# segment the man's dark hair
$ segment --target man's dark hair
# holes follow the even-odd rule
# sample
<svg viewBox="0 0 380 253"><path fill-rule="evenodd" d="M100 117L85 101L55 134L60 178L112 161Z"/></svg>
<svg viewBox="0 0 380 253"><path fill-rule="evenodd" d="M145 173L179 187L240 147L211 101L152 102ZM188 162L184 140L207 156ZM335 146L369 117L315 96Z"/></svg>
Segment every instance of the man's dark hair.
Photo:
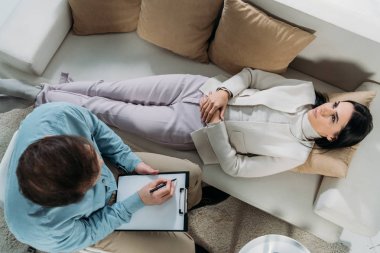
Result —
<svg viewBox="0 0 380 253"><path fill-rule="evenodd" d="M86 191L90 188L100 171L96 151L88 141L81 137L62 135L57 136L51 136L43 138L29 145L20 157L16 173L20 189L23 195L30 200L40 205L50 207L62 206L77 202L82 199ZM85 145L90 145L87 149Z"/></svg>

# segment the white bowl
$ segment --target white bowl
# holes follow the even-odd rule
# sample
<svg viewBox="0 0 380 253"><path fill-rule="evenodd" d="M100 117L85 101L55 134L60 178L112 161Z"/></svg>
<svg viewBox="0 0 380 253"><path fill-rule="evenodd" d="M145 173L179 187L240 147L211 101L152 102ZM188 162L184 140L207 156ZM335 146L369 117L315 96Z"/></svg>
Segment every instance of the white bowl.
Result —
<svg viewBox="0 0 380 253"><path fill-rule="evenodd" d="M301 244L295 240L286 236L280 235L271 234L256 238L251 241L244 246L238 253L311 253L308 249Z"/></svg>

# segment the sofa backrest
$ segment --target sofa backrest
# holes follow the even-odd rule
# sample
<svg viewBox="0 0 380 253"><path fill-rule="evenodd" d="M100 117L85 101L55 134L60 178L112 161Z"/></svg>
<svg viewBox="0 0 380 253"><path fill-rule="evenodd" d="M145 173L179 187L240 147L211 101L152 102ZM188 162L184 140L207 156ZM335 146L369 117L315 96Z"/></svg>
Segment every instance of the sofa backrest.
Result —
<svg viewBox="0 0 380 253"><path fill-rule="evenodd" d="M306 74L310 75L348 91L355 90L364 80L371 80L376 82L380 82L380 43L362 36L357 33L349 31L338 26L285 5L286 1L270 0L249 0L251 3L267 12L268 14L303 27L312 32L315 31L316 39L301 52L295 60L291 63L291 67ZM348 16L347 23L353 22ZM318 10L322 13L330 10Z"/></svg>

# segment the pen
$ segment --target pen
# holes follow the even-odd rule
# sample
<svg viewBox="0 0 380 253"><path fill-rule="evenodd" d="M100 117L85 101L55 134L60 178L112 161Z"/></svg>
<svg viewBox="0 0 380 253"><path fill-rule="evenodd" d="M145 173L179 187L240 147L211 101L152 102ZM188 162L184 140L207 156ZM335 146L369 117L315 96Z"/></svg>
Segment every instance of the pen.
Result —
<svg viewBox="0 0 380 253"><path fill-rule="evenodd" d="M166 187L166 181L165 183L161 183L156 186L156 187L153 188L148 192L152 193L158 190L159 189L164 187L165 185ZM172 182L176 181L176 178L175 178L170 181Z"/></svg>

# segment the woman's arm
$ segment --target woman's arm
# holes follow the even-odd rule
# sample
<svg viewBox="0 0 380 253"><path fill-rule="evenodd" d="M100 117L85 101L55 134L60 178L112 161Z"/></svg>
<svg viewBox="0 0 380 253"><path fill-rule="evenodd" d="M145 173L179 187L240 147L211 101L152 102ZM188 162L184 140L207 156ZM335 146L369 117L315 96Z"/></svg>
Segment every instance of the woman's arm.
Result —
<svg viewBox="0 0 380 253"><path fill-rule="evenodd" d="M207 92L208 95L206 100L200 103L200 108L203 121L208 123L215 112L220 109L221 111L221 118L223 119L225 109L230 98L238 96L242 92L247 89L264 90L280 86L293 86L307 83L305 81L292 79L287 79L280 75L259 70L253 70L249 68L244 68L241 72L222 82L220 82L216 85L212 85L202 88L202 92ZM222 90L215 91L216 88Z"/></svg>
<svg viewBox="0 0 380 253"><path fill-rule="evenodd" d="M249 88L261 90L269 89L274 87L281 86L292 86L300 84L307 82L305 81L293 79L288 79L280 75L260 70L255 69L255 70L248 68L244 68L241 72L233 76L227 80L222 83L221 82L221 86L231 91L234 97L244 90Z"/></svg>
<svg viewBox="0 0 380 253"><path fill-rule="evenodd" d="M224 122L220 121L219 123L215 123L208 126L206 131L211 145L223 170L228 174L235 177L261 177L279 173L285 171L289 170L303 163L304 161L287 158L282 158L266 156L253 156L251 157L244 155L237 154L236 150L230 145Z"/></svg>

